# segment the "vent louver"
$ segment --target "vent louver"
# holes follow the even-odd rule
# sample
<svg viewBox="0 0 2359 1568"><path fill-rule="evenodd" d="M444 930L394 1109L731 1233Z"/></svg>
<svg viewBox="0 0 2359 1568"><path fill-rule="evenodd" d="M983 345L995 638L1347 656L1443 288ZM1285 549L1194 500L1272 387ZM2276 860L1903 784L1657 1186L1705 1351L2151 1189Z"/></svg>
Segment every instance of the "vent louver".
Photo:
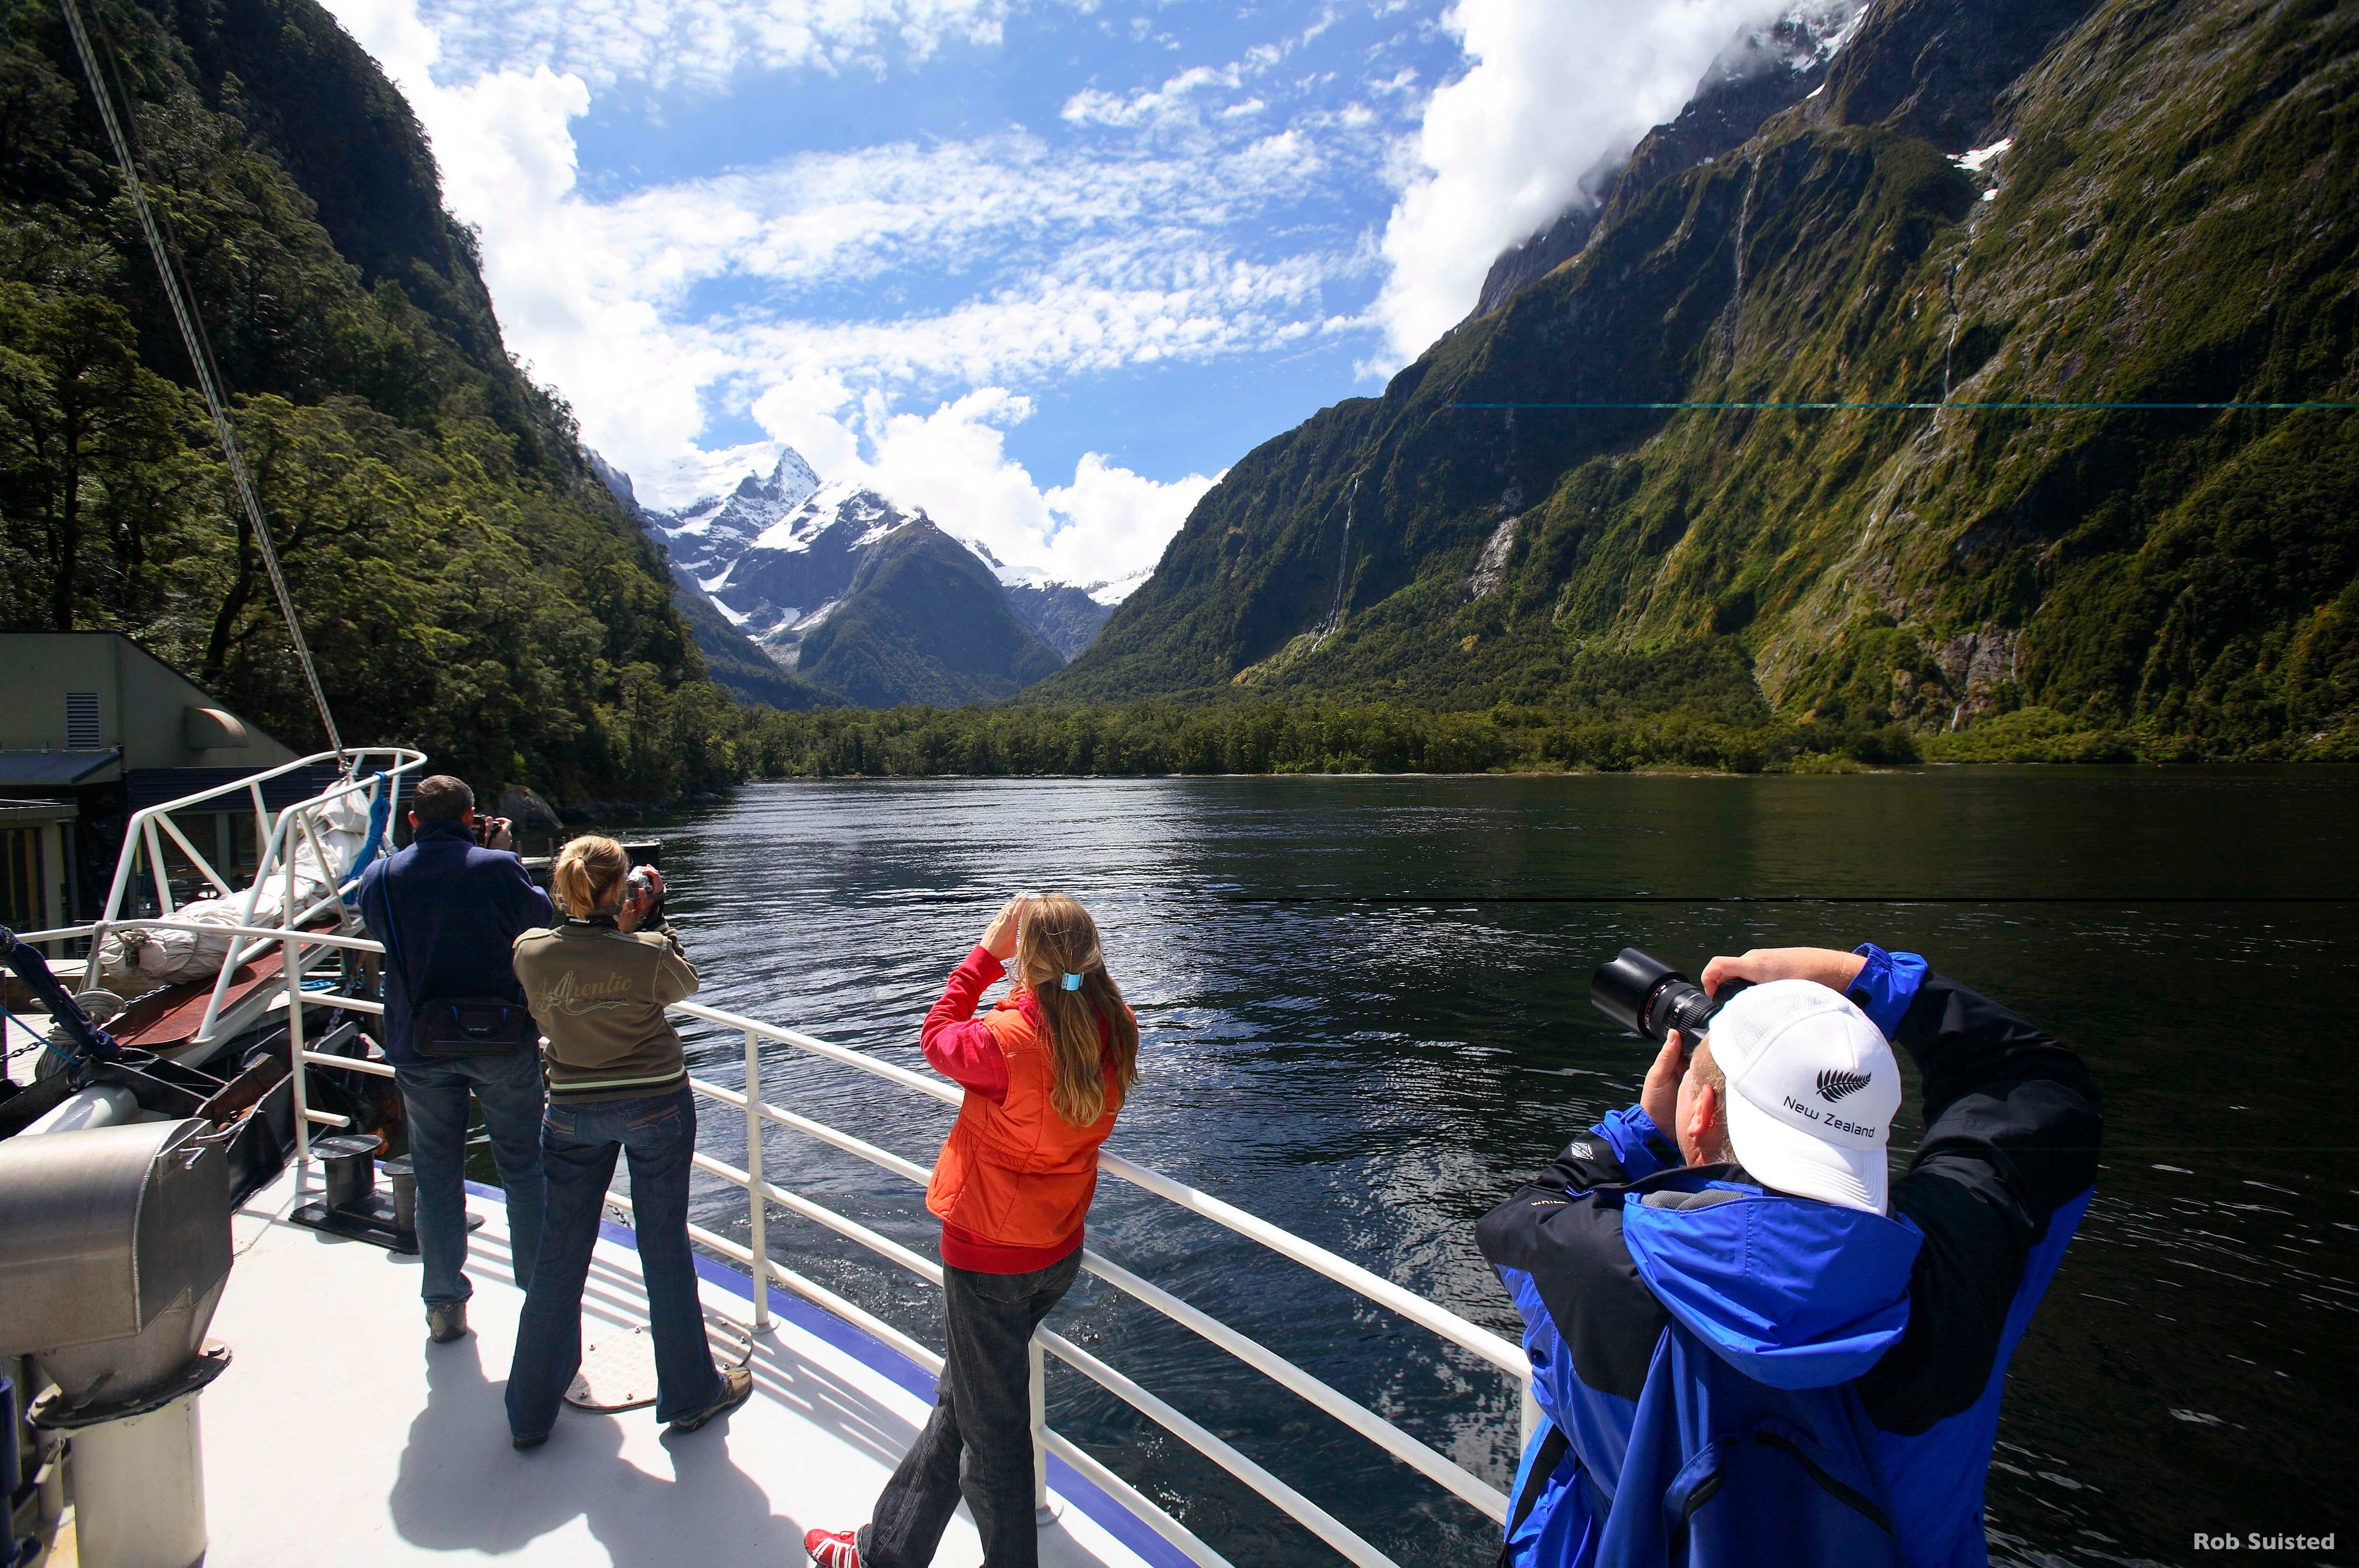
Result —
<svg viewBox="0 0 2359 1568"><path fill-rule="evenodd" d="M99 696L96 692L69 691L64 696L67 750L93 751L101 749L103 744Z"/></svg>

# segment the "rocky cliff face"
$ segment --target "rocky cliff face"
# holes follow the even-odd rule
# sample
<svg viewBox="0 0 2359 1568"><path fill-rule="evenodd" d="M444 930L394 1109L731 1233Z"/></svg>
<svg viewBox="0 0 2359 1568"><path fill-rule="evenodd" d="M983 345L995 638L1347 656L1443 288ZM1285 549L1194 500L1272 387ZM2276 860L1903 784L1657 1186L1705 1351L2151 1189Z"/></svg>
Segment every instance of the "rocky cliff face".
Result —
<svg viewBox="0 0 2359 1568"><path fill-rule="evenodd" d="M2017 721L2131 727L2187 755L2321 755L2359 746L2359 421L2347 412L1982 408L1983 405L2353 401L2359 379L2359 12L2321 1L1881 0L1802 96L1724 154L1616 189L1579 255L1445 338L1377 397L1343 402L1248 455L1197 508L1154 576L1045 693L1080 697L1242 686L1404 697L1447 707L1555 700L1600 651L1666 658L1722 645L1750 663L1765 697L1790 714L1939 731ZM1609 404L1834 402L1945 404L1934 408L1678 412Z"/></svg>
<svg viewBox="0 0 2359 1568"><path fill-rule="evenodd" d="M1088 589L1061 582L1035 583L1017 581L1005 584L1009 606L1020 621L1066 661L1077 656L1095 640L1113 612L1114 601L1104 600Z"/></svg>

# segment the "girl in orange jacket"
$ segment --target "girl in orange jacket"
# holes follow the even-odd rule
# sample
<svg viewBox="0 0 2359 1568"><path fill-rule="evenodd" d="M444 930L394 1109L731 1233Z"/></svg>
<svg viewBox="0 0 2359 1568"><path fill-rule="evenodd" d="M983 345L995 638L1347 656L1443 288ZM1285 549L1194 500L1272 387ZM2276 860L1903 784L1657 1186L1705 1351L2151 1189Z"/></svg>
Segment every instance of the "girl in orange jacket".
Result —
<svg viewBox="0 0 2359 1568"><path fill-rule="evenodd" d="M1104 964L1094 923L1079 903L1065 895L1023 895L1007 903L950 979L920 1036L928 1061L967 1091L928 1186L927 1207L942 1220L947 1352L934 1411L860 1531L809 1531L806 1551L821 1568L925 1568L963 1491L985 1550L985 1568L1037 1568L1027 1348L1033 1332L1078 1276L1085 1216L1096 1185L1096 1156L1137 1076L1137 1024ZM980 1019L974 1015L981 995L1006 972L1013 977L1010 993Z"/></svg>

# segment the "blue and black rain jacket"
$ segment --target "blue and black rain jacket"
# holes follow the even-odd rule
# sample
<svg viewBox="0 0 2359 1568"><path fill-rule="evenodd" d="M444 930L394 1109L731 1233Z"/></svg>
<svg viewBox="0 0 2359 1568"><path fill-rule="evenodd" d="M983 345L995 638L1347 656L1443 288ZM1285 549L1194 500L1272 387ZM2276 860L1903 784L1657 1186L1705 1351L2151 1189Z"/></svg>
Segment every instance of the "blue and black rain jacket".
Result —
<svg viewBox="0 0 2359 1568"><path fill-rule="evenodd" d="M1982 1502L2007 1362L2091 1198L2103 1122L2097 1092L2076 1055L2017 1015L1929 970L1921 957L1871 946L1851 997L1921 1069L1927 1133L1884 1217L1764 1189L1737 1166L1681 1167L1674 1146L1641 1110L1612 1113L1478 1225L1478 1244L1516 1299L1545 1422L1522 1457L1501 1563L1512 1568L1771 1568L1804 1564L1979 1568L1986 1563Z"/></svg>
<svg viewBox="0 0 2359 1568"><path fill-rule="evenodd" d="M439 998L493 995L525 1001L511 964L514 940L526 931L555 926L557 914L549 895L533 883L516 854L477 847L471 828L453 819L419 822L412 845L367 867L356 892L369 933L386 946L383 1047L389 1061L403 1067L424 1065L412 1044L412 1005Z"/></svg>

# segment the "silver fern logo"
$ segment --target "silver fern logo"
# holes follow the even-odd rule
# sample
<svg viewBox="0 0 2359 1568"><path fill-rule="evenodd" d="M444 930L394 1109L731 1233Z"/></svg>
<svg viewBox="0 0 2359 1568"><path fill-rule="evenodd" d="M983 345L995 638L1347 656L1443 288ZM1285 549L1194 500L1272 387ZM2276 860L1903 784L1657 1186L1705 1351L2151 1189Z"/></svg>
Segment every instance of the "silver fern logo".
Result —
<svg viewBox="0 0 2359 1568"><path fill-rule="evenodd" d="M1819 1074L1816 1080L1817 1092L1821 1098L1832 1104L1864 1088L1872 1082L1872 1075L1864 1072L1851 1072L1828 1068Z"/></svg>

